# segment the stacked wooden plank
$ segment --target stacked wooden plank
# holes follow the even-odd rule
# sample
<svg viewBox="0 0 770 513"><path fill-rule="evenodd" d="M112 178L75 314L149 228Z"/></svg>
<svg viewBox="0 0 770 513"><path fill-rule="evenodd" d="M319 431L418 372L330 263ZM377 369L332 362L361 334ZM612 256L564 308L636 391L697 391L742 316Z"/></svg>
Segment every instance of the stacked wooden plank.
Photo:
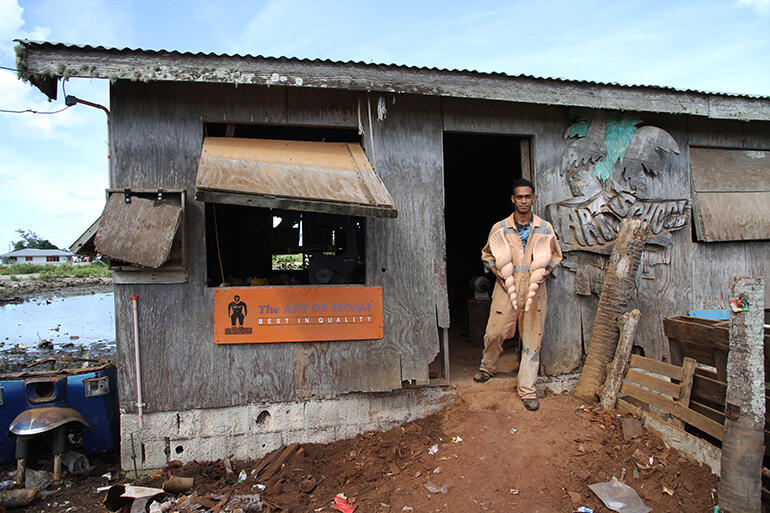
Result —
<svg viewBox="0 0 770 513"><path fill-rule="evenodd" d="M651 406L666 415L670 415L675 426L683 428L685 423L693 426L719 440L724 438L724 426L713 419L688 407L694 380L695 362L688 358L682 367L631 354L628 371L620 391L625 397L617 399L619 408L633 411L640 403Z"/></svg>
<svg viewBox="0 0 770 513"><path fill-rule="evenodd" d="M664 320L664 332L669 341L672 364L682 363L686 358L693 358L700 364L713 368L713 370L700 368L694 373L689 409L722 426L725 421L725 398L727 386L726 369L729 339L729 321L719 321L683 316L672 316ZM770 467L770 418L766 413L765 426L765 446L764 467ZM770 331L765 327L765 375L770 377L770 350ZM762 501L770 505L770 478L763 475ZM690 425L715 438L709 441L720 447L723 438L686 421ZM770 387L767 387L765 396L766 412L770 412Z"/></svg>

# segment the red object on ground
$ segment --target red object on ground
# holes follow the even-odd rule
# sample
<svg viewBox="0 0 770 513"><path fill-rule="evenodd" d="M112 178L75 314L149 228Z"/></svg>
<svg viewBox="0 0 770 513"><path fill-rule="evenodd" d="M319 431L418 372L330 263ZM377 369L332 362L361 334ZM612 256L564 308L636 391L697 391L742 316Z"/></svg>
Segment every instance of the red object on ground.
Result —
<svg viewBox="0 0 770 513"><path fill-rule="evenodd" d="M352 513L357 509L357 505L349 501L338 496L335 496L334 501L333 509L337 509L343 513Z"/></svg>

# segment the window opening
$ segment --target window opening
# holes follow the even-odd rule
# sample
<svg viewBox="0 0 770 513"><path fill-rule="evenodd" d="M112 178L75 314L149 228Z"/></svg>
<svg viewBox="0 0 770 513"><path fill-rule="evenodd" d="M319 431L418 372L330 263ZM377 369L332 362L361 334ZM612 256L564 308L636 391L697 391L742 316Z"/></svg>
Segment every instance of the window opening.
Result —
<svg viewBox="0 0 770 513"><path fill-rule="evenodd" d="M365 284L365 218L361 217L207 202L205 206L207 266L207 282L210 287L222 286L298 285L305 284ZM356 129L345 128L283 126L211 122L204 125L204 136L327 142L345 142L360 143L361 138Z"/></svg>
<svg viewBox="0 0 770 513"><path fill-rule="evenodd" d="M228 286L292 285L309 284L365 284L365 218L359 217L222 204L206 203L207 285L214 287L224 284Z"/></svg>

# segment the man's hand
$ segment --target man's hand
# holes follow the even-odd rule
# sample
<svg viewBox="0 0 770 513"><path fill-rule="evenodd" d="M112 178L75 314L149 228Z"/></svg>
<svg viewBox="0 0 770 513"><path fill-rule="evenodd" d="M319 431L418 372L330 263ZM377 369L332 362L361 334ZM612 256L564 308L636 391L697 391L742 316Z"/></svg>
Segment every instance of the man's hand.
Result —
<svg viewBox="0 0 770 513"><path fill-rule="evenodd" d="M543 281L544 281L550 276L552 276L553 268L554 267L550 265L545 268L545 273L543 277Z"/></svg>

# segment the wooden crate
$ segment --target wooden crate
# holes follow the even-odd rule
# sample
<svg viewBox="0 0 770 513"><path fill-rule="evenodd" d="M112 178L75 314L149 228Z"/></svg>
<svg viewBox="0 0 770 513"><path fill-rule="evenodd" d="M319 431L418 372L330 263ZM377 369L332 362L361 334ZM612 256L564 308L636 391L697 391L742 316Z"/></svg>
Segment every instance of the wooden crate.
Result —
<svg viewBox="0 0 770 513"><path fill-rule="evenodd" d="M669 341L672 364L680 364L686 358L694 358L698 363L716 368L716 373L701 369L697 369L693 378L691 393L688 408L720 425L724 425L725 396L727 387L726 368L729 349L729 321L719 321L683 316L673 316L664 319L664 332ZM764 466L770 467L770 387L767 387L765 397L766 405ZM765 327L765 382L770 380L770 330ZM770 505L770 479L763 476L762 501ZM766 324L770 310L765 309ZM693 426L713 436L714 435L693 424ZM715 436L721 443L721 437Z"/></svg>

